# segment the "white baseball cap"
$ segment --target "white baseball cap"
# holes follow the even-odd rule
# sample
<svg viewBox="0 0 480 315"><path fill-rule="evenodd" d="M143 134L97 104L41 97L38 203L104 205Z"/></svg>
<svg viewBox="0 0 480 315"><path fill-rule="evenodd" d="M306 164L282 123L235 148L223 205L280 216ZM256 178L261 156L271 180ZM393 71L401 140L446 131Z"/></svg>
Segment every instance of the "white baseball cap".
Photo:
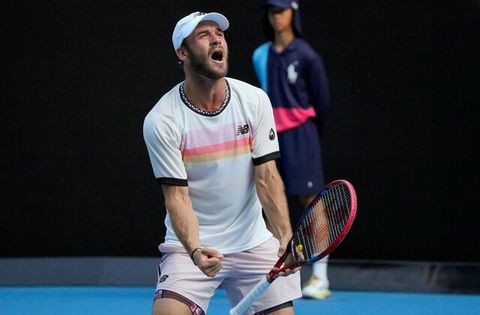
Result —
<svg viewBox="0 0 480 315"><path fill-rule="evenodd" d="M180 47L184 39L190 35L196 27L201 21L211 21L217 23L220 27L223 32L229 27L229 22L227 18L223 15L219 13L214 12L208 13L198 12L194 12L178 21L175 27L172 35L172 39L173 45L175 50Z"/></svg>

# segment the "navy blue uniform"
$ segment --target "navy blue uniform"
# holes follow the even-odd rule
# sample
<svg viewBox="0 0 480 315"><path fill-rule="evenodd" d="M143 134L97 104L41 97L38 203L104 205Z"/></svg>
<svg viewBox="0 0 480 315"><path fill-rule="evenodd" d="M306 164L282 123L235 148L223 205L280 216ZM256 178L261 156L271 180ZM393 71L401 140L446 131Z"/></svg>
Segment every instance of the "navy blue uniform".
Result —
<svg viewBox="0 0 480 315"><path fill-rule="evenodd" d="M296 195L303 196L317 193L324 185L321 145L319 133L322 129L326 114L330 106L330 98L327 78L321 57L315 52L307 42L299 38L295 38L280 54L273 49L271 42L266 43L257 48L253 55L254 68L262 88L267 92L272 104L279 138L281 157L277 163L284 179L287 195L291 196Z"/></svg>

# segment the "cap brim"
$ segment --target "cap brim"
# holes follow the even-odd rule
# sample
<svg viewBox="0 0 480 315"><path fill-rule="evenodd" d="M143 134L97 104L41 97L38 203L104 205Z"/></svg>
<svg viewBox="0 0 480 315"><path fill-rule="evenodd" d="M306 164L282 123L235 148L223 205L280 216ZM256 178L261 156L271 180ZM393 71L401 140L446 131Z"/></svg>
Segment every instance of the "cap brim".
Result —
<svg viewBox="0 0 480 315"><path fill-rule="evenodd" d="M183 18L178 22L175 27L172 36L172 42L175 50L180 47L184 39L188 37L201 21L211 21L215 23L219 26L222 31L225 31L229 26L229 22L227 18L223 15L219 13L214 12L208 13L195 12Z"/></svg>
<svg viewBox="0 0 480 315"><path fill-rule="evenodd" d="M227 18L223 15L219 13L213 12L212 13L208 13L202 16L203 17L199 20L202 21L211 21L216 23L217 24L218 24L222 31L225 31L229 26L229 22Z"/></svg>
<svg viewBox="0 0 480 315"><path fill-rule="evenodd" d="M266 10L274 13L278 13L282 12L286 10L291 7L286 7L274 5L267 5L265 8Z"/></svg>

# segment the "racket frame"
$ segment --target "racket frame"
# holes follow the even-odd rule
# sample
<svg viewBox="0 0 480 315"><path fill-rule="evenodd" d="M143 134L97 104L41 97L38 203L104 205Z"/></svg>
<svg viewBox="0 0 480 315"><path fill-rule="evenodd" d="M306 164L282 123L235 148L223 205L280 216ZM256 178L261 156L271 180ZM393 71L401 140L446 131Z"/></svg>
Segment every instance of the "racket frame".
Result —
<svg viewBox="0 0 480 315"><path fill-rule="evenodd" d="M356 216L357 204L357 200L356 193L351 183L343 179L339 179L333 181L326 185L318 195L310 202L309 206L305 209L297 223L294 231L297 231L304 219L318 202L332 187L344 184L348 189L350 194L351 202L350 212L347 221L342 229L342 230L335 240L323 251L319 254L305 261L301 261L284 267L277 271L271 270L267 275L267 281L271 283L283 272L287 269L293 269L304 265L311 264L323 258L332 252L345 238L352 226ZM295 250L294 237L293 235L289 242L290 246L282 256L276 263L274 267L279 268L284 262L290 253L294 253Z"/></svg>
<svg viewBox="0 0 480 315"><path fill-rule="evenodd" d="M330 254L343 240L348 233L356 216L357 204L357 200L355 191L353 187L347 180L339 179L328 184L315 198L304 211L297 223L295 231L299 228L301 223L320 199L325 195L328 190L337 185L345 184L349 190L351 201L350 212L347 221L339 234L334 241L323 251L318 255L311 258L305 261L297 262L291 265L285 266L275 272L273 269L280 268L290 253L294 253L294 237L289 241L290 245L282 256L276 263L270 272L266 276L266 278L261 281L234 307L229 312L230 315L237 315L242 314L258 299L265 293L271 284L281 273L287 269L293 269L304 265L313 263Z"/></svg>

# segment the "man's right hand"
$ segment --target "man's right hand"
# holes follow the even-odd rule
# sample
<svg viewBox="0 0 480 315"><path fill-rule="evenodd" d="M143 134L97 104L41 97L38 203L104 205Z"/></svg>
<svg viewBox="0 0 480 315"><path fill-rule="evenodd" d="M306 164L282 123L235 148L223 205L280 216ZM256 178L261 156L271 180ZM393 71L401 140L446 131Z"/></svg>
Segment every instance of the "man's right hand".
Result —
<svg viewBox="0 0 480 315"><path fill-rule="evenodd" d="M197 266L203 273L209 277L213 277L218 274L218 272L222 269L223 265L222 260L223 256L217 249L210 247L204 247L196 251L192 257L194 262Z"/></svg>

